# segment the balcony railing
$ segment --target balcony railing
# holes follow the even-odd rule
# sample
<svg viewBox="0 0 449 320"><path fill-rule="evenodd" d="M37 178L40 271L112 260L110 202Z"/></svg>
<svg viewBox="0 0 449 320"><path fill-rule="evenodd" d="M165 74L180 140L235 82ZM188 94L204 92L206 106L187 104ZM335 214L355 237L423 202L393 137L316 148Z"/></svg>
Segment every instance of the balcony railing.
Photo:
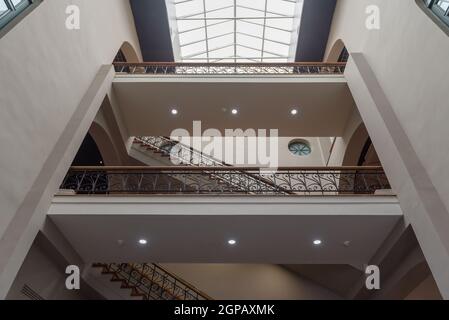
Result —
<svg viewBox="0 0 449 320"><path fill-rule="evenodd" d="M161 194L218 194L275 195L334 195L357 194L374 194L377 190L390 189L390 185L386 176L381 167L316 167L294 168L280 168L275 171L262 171L258 168L236 167L183 167L179 166L163 167L72 167L67 174L60 189L71 189L77 194L146 194L150 195ZM262 179L245 179L246 184L239 182L234 185L233 181L241 181L243 174L259 175Z"/></svg>
<svg viewBox="0 0 449 320"><path fill-rule="evenodd" d="M150 264L144 263L140 264L130 263L112 263L106 264L96 263L93 267L101 267L104 274L110 274L113 276L112 281L121 281L124 288L132 289L132 296L140 296L145 300L212 300L212 298L185 281L156 264Z"/></svg>
<svg viewBox="0 0 449 320"><path fill-rule="evenodd" d="M309 76L314 75L341 75L345 72L346 63L249 63L235 63L231 64L217 63L208 64L204 63L166 63L156 62L134 63L128 63L116 62L114 65L116 72L121 73L137 75L230 75L290 75L292 76L305 75Z"/></svg>

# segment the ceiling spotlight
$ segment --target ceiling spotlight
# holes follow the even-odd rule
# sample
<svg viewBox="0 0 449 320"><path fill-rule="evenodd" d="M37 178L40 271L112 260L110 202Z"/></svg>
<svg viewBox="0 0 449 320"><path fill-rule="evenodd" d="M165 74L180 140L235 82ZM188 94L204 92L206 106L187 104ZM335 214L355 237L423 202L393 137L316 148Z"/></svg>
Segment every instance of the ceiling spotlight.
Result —
<svg viewBox="0 0 449 320"><path fill-rule="evenodd" d="M298 109L293 109L290 111L291 115L297 115L298 113Z"/></svg>
<svg viewBox="0 0 449 320"><path fill-rule="evenodd" d="M314 239L313 244L317 246L322 244L322 241L318 239L316 240L315 241Z"/></svg>
<svg viewBox="0 0 449 320"><path fill-rule="evenodd" d="M172 109L171 112L172 115L177 115L178 114L178 110L176 109Z"/></svg>
<svg viewBox="0 0 449 320"><path fill-rule="evenodd" d="M235 108L231 110L231 112L233 115L237 115L238 113L238 109Z"/></svg>
<svg viewBox="0 0 449 320"><path fill-rule="evenodd" d="M228 242L229 245L236 245L237 241L233 239L230 239Z"/></svg>
<svg viewBox="0 0 449 320"><path fill-rule="evenodd" d="M138 242L140 243L138 244L145 245L147 244L147 240L145 239L140 239Z"/></svg>

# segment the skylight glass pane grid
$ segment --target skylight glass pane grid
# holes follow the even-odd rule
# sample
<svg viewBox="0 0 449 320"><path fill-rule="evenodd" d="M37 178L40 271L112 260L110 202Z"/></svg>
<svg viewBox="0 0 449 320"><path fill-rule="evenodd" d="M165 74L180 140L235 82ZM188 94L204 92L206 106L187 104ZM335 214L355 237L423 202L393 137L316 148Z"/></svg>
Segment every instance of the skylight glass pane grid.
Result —
<svg viewBox="0 0 449 320"><path fill-rule="evenodd" d="M180 62L192 61L209 63L222 62L283 62L294 61L297 43L297 37L303 0L175 0L167 0L167 6L172 6L170 23L176 60Z"/></svg>

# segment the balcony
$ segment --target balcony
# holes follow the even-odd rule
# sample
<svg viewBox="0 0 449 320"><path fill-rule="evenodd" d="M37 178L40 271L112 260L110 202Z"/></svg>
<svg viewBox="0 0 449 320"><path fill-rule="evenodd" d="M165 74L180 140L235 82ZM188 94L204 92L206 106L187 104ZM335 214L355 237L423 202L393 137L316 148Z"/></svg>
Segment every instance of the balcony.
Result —
<svg viewBox="0 0 449 320"><path fill-rule="evenodd" d="M63 190L72 190L75 194L88 195L94 194L107 195L147 195L188 194L197 195L201 194L212 195L272 195L281 196L340 195L371 195L381 190L391 189L387 178L381 167L333 167L280 168L275 171L264 171L259 168L235 167L218 166L196 167L188 166L150 167L73 167L66 176L61 186Z"/></svg>
<svg viewBox="0 0 449 320"><path fill-rule="evenodd" d="M115 63L116 75L113 81L113 88L123 121L130 136L170 136L172 131L180 128L191 129L193 121L201 120L203 128L215 128L224 134L226 129L251 128L269 129L278 128L280 136L330 136L342 136L355 105L344 75L346 63L311 63L225 64L173 63L148 62L144 63ZM301 115L293 122L290 113L292 105L301 109ZM230 115L230 110L237 106L240 110L238 117ZM180 113L175 117L169 112L175 106Z"/></svg>
<svg viewBox="0 0 449 320"><path fill-rule="evenodd" d="M139 75L162 75L166 76L193 75L205 76L224 75L230 75L234 76L239 75L243 76L248 75L266 75L289 76L323 76L335 75L340 76L345 72L346 63L231 63L166 63L162 62L140 63L130 63L114 62L115 69L118 74Z"/></svg>
<svg viewBox="0 0 449 320"><path fill-rule="evenodd" d="M198 194L164 193L160 194L114 193L104 194L97 192L70 196L58 195L53 200L47 215L62 232L85 261L146 261L162 263L264 263L287 264L347 264L362 265L368 262L395 226L403 217L397 198L393 196L351 194L310 196L300 195L271 195L234 193L221 194L207 193ZM318 248L312 245L313 239L321 239L325 245ZM227 244L229 239L237 239L238 245L231 247ZM148 245L140 245L138 240L143 238L148 240ZM343 244L349 240L352 244L348 247Z"/></svg>

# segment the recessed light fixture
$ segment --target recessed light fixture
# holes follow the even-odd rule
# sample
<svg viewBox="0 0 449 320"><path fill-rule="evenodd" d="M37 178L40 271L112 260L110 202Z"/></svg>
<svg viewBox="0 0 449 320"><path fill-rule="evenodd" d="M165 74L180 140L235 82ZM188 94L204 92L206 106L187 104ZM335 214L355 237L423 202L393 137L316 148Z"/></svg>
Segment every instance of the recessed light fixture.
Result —
<svg viewBox="0 0 449 320"><path fill-rule="evenodd" d="M313 241L313 244L317 246L322 244L322 241L318 239L317 239Z"/></svg>
<svg viewBox="0 0 449 320"><path fill-rule="evenodd" d="M145 239L140 239L138 242L140 243L138 244L145 245L147 244L147 240Z"/></svg>
<svg viewBox="0 0 449 320"><path fill-rule="evenodd" d="M173 115L177 115L178 114L178 110L174 108L172 109L171 110L171 114Z"/></svg>
<svg viewBox="0 0 449 320"><path fill-rule="evenodd" d="M237 115L238 113L238 109L234 108L231 110L231 112L233 115Z"/></svg>
<svg viewBox="0 0 449 320"><path fill-rule="evenodd" d="M290 114L294 116L298 114L298 109L294 108L295 109L291 109L290 113L292 113Z"/></svg>
<svg viewBox="0 0 449 320"><path fill-rule="evenodd" d="M234 245L238 244L237 243L237 241L233 239L229 239L231 240L228 240L228 244L233 246Z"/></svg>

